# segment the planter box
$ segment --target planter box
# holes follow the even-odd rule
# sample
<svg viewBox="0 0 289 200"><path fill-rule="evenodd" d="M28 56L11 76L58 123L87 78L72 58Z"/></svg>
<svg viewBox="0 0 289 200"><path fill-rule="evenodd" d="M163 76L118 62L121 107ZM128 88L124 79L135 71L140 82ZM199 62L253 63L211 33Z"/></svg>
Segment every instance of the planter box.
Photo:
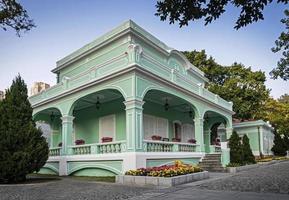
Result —
<svg viewBox="0 0 289 200"><path fill-rule="evenodd" d="M182 184L188 183L205 179L209 178L209 174L206 170L202 172L194 173L190 174L177 176L173 177L162 177L142 176L137 176L121 175L117 175L116 178L116 183L129 185L148 186L146 185L161 186L170 187Z"/></svg>

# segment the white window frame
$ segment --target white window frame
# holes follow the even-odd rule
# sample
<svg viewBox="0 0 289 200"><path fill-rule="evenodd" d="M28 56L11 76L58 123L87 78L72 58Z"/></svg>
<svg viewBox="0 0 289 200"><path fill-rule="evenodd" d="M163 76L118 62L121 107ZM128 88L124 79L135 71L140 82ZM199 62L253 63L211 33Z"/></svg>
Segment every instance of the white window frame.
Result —
<svg viewBox="0 0 289 200"><path fill-rule="evenodd" d="M113 134L112 139L113 137L112 141L116 141L116 118L115 114L111 114L113 115L107 115L99 118L99 142L102 143L102 137L107 137L109 136L102 135L102 129L103 129L102 125L102 121L105 117L106 118L112 117L113 121Z"/></svg>

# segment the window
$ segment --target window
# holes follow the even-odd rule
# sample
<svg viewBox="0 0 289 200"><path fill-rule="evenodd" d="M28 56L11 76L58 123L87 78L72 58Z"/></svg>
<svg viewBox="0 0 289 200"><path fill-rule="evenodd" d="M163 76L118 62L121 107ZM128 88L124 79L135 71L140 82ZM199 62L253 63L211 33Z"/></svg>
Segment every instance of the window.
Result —
<svg viewBox="0 0 289 200"><path fill-rule="evenodd" d="M106 116L99 118L99 141L101 142L102 137L109 137L113 138L113 141L115 141L116 130L115 125L115 115L109 115L107 116Z"/></svg>
<svg viewBox="0 0 289 200"><path fill-rule="evenodd" d="M182 127L181 142L189 142L187 141L193 138L195 138L194 130L194 126L191 124L183 124Z"/></svg>
<svg viewBox="0 0 289 200"><path fill-rule="evenodd" d="M174 122L174 137L178 139L181 139L182 135L181 133L182 129L181 123L179 122Z"/></svg>
<svg viewBox="0 0 289 200"><path fill-rule="evenodd" d="M158 135L162 137L163 138L167 138L168 136L168 120L164 118L157 117L149 115L144 115L143 120L144 133L144 137L146 140L150 140L153 134L154 135Z"/></svg>

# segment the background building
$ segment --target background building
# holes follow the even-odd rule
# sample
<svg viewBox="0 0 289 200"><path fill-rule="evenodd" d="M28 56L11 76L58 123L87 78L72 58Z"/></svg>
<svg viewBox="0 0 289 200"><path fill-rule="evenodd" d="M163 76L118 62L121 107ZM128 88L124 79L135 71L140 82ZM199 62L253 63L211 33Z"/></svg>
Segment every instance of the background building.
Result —
<svg viewBox="0 0 289 200"><path fill-rule="evenodd" d="M4 99L5 98L5 94L4 91L0 91L0 101Z"/></svg>
<svg viewBox="0 0 289 200"><path fill-rule="evenodd" d="M31 96L35 95L51 87L50 86L50 85L46 83L42 82L34 82L34 83L31 88L30 95L31 93Z"/></svg>

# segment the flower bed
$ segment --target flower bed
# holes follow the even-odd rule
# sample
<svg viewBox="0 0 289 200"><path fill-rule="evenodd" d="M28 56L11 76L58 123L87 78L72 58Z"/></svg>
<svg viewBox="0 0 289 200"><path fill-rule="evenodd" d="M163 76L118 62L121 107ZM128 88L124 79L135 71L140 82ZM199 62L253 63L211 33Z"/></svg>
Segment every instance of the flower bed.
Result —
<svg viewBox="0 0 289 200"><path fill-rule="evenodd" d="M177 185L191 182L205 179L210 177L207 171L203 171L200 167L184 164L180 161L175 161L175 165L166 165L158 167L146 168L142 168L135 170L130 170L125 173L125 175L116 175L116 183L122 184L133 185L152 185L156 186L169 187Z"/></svg>
<svg viewBox="0 0 289 200"><path fill-rule="evenodd" d="M199 172L200 172L204 171L200 168L201 167L184 164L180 161L175 161L175 164L173 165L165 165L158 167L146 168L142 168L135 170L130 170L125 173L125 175L138 176L144 176L163 177L170 177L188 174Z"/></svg>

